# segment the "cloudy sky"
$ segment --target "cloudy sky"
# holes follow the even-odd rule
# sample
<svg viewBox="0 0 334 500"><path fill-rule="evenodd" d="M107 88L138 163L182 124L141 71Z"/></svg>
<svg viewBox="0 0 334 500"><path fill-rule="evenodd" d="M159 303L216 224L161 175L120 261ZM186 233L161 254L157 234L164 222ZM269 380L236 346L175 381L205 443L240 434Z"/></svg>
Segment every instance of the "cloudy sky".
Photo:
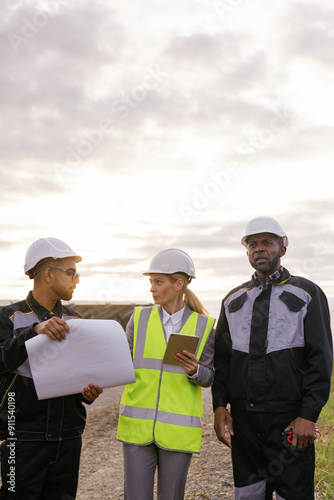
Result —
<svg viewBox="0 0 334 500"><path fill-rule="evenodd" d="M32 286L22 269L26 248L39 237L55 236L66 241L84 258L78 269L82 277L74 298L78 300L150 300L147 278L141 276L154 254L162 248L179 247L191 254L198 275L191 287L216 317L221 299L231 288L248 279L252 272L240 240L248 220L261 214L277 217L291 241L283 263L293 273L308 277L322 286L334 310L333 256L334 252L333 186L332 180L334 115L333 110L333 70L334 6L327 2L284 0L277 2L234 0L151 0L114 2L105 0L2 0L0 52L1 68L0 176L1 180L1 239L0 243L1 299L21 299Z"/></svg>

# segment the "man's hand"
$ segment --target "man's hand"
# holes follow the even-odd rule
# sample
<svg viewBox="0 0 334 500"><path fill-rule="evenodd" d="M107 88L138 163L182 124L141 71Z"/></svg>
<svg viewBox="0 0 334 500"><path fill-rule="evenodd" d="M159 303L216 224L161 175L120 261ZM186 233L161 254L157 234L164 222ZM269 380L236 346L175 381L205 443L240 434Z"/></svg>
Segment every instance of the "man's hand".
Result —
<svg viewBox="0 0 334 500"><path fill-rule="evenodd" d="M291 444L292 449L305 447L314 442L315 423L300 417L298 417L293 421L286 427L285 431L291 429L292 429L293 433L293 438Z"/></svg>
<svg viewBox="0 0 334 500"><path fill-rule="evenodd" d="M195 355L185 350L181 353L176 353L175 358L179 365L186 371L189 376L194 375L197 371L197 369L199 362Z"/></svg>
<svg viewBox="0 0 334 500"><path fill-rule="evenodd" d="M66 338L66 334L70 331L68 324L62 319L55 316L45 321L35 325L34 330L36 334L46 334L51 340L55 340L60 342Z"/></svg>
<svg viewBox="0 0 334 500"><path fill-rule="evenodd" d="M228 410L224 407L218 407L215 412L214 417L214 427L218 440L230 448L232 448L231 442L227 439L225 434L226 426L230 435L234 435L233 426L233 420Z"/></svg>
<svg viewBox="0 0 334 500"><path fill-rule="evenodd" d="M96 385L92 384L88 384L89 386L90 387L85 387L82 392L82 397L83 395L84 399L90 402L93 402L103 391L103 389Z"/></svg>

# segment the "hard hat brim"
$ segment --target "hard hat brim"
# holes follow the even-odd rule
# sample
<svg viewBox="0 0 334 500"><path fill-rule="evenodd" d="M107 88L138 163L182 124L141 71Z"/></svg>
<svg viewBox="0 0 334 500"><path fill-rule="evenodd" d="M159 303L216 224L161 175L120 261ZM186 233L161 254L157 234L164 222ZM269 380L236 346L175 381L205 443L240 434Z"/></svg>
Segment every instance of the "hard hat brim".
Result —
<svg viewBox="0 0 334 500"><path fill-rule="evenodd" d="M188 274L183 271L176 270L176 271L167 272L163 272L160 270L150 270L152 271L147 271L142 273L143 275L148 276L155 274L170 275L177 274L183 274L193 279L196 279L196 277Z"/></svg>
<svg viewBox="0 0 334 500"><path fill-rule="evenodd" d="M288 245L288 238L285 234L281 234L273 233L269 231L265 231L267 232L283 239L283 246L287 247ZM245 235L241 240L241 244L245 246L246 248L247 244L247 241L250 236L257 234L264 234L264 232L262 233L261 233L256 232Z"/></svg>
<svg viewBox="0 0 334 500"><path fill-rule="evenodd" d="M46 259L55 259L53 260L59 259L72 258L74 259L76 263L78 263L82 261L82 257L78 255L74 254L76 255L69 255L65 257L55 257L51 255L45 257L36 263L33 262L35 261L32 261L24 265L24 271L25 275L29 275L29 272L34 268L39 265L39 263Z"/></svg>

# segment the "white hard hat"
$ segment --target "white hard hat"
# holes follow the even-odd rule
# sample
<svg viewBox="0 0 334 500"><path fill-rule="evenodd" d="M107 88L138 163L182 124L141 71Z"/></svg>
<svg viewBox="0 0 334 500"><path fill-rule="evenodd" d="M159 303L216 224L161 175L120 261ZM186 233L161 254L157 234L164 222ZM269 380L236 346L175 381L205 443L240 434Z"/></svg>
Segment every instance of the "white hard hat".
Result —
<svg viewBox="0 0 334 500"><path fill-rule="evenodd" d="M245 234L240 243L246 246L246 241L248 236L256 234L265 233L271 233L283 238L283 244L286 248L288 245L288 238L279 223L272 217L262 216L252 220L246 225Z"/></svg>
<svg viewBox="0 0 334 500"><path fill-rule="evenodd" d="M170 248L160 251L152 260L149 267L149 270L143 273L145 275L156 274L165 274L184 273L190 277L195 278L195 269L193 261L187 253L179 249Z"/></svg>
<svg viewBox="0 0 334 500"><path fill-rule="evenodd" d="M24 270L25 274L29 275L29 271L33 269L40 261L46 258L60 259L69 257L73 257L77 263L78 262L82 261L82 257L78 255L73 251L71 247L64 242L56 238L41 238L30 245L26 253L25 259Z"/></svg>

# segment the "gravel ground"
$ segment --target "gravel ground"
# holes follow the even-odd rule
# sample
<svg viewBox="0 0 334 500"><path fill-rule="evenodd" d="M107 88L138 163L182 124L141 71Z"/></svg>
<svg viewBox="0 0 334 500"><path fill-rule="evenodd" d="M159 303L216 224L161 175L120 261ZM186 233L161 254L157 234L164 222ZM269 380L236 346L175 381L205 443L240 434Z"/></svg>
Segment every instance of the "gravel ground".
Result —
<svg viewBox="0 0 334 500"><path fill-rule="evenodd" d="M87 409L87 424L83 439L83 449L81 459L79 486L77 500L123 500L123 471L122 444L116 441L116 436L118 409L122 388L118 387L106 389L102 395ZM211 403L211 389L203 389L204 411L202 449L200 455L194 454L192 460L188 476L185 500L204 500L233 499L233 480L229 449L217 441L213 427L213 417Z"/></svg>

